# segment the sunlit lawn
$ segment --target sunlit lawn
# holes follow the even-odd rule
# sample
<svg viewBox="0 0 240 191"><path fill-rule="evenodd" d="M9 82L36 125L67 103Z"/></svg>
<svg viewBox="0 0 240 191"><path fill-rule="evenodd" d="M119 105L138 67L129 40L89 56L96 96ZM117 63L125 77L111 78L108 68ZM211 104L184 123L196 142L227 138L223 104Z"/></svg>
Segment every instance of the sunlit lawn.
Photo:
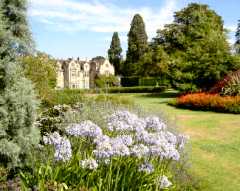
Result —
<svg viewBox="0 0 240 191"><path fill-rule="evenodd" d="M214 191L236 191L240 190L240 115L216 113L212 112L193 111L189 110L180 109L167 105L167 102L175 96L175 92L168 92L157 95L141 94L120 94L123 96L131 97L139 105L153 112L163 112L171 122L176 122L178 130L190 136L191 144L190 142L191 149L190 156L191 168L190 170L193 175L201 180L201 190Z"/></svg>

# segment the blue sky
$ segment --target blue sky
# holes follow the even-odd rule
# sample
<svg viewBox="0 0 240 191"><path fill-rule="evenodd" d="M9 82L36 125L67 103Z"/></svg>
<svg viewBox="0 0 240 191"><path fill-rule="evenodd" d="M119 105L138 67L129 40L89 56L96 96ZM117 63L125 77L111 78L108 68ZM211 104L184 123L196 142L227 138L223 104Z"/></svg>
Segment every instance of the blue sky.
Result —
<svg viewBox="0 0 240 191"><path fill-rule="evenodd" d="M207 4L219 14L223 18L225 27L230 30L229 37L229 42L234 43L234 32L237 25L237 21L240 17L239 12L240 0L155 0L30 0L29 11L29 19L33 36L38 50L43 51L57 58L79 57L83 59L90 58L100 55L106 56L110 43L113 31L118 31L120 36L121 43L124 50L122 54L125 54L127 46L127 36L132 18L136 13L140 13L145 21L146 29L149 39L155 36L157 29L162 28L166 24L171 23L173 19L173 13L181 9L191 2L195 2Z"/></svg>

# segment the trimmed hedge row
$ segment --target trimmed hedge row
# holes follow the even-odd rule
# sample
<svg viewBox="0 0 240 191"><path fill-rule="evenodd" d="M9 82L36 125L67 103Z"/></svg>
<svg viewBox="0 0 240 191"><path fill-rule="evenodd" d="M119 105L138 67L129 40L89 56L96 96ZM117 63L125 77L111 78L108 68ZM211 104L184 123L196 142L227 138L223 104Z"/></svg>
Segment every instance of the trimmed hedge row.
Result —
<svg viewBox="0 0 240 191"><path fill-rule="evenodd" d="M122 77L121 80L121 86L124 87L128 87L145 86L156 86L158 85L163 86L161 85L165 86L166 86L170 84L170 82L164 78L158 77Z"/></svg>
<svg viewBox="0 0 240 191"><path fill-rule="evenodd" d="M107 90L107 93L158 93L162 92L167 88L164 86L155 87L151 86L139 86L135 87L112 87Z"/></svg>
<svg viewBox="0 0 240 191"><path fill-rule="evenodd" d="M183 108L198 110L203 110L220 112L231 113L240 114L240 96L221 96L217 94L197 93L193 93L195 94L189 94L181 96L174 101L175 102L171 102L168 104Z"/></svg>

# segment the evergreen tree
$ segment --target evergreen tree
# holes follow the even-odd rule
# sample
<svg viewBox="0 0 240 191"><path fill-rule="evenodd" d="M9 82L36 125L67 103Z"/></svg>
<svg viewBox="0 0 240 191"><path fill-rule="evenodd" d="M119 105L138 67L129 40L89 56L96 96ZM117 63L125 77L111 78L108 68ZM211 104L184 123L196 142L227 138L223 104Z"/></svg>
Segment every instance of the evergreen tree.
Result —
<svg viewBox="0 0 240 191"><path fill-rule="evenodd" d="M236 37L235 48L237 54L240 54L240 20L238 20L238 24L237 29L235 36Z"/></svg>
<svg viewBox="0 0 240 191"><path fill-rule="evenodd" d="M110 48L108 51L108 55L110 63L112 63L113 64L115 68L115 72L117 75L121 74L121 67L122 55L121 57L122 50L120 40L117 32L114 32L113 34L111 43Z"/></svg>
<svg viewBox="0 0 240 191"><path fill-rule="evenodd" d="M32 51L33 46L33 42L31 37L31 33L29 29L27 18L27 0L1 0L1 5L2 19L4 19L5 25L6 30L10 32L12 36L14 36L15 40L15 44L16 42L18 46L18 54L27 54Z"/></svg>
<svg viewBox="0 0 240 191"><path fill-rule="evenodd" d="M23 76L21 65L19 62L19 54L22 49L21 45L22 45L29 50L26 39L30 39L29 34L26 29L28 27L26 23L21 21L23 21L27 19L16 19L14 23L19 27L13 30L12 22L8 22L12 19L12 14L3 14L9 11L9 6L5 6L11 3L11 10L14 10L16 18L20 18L26 15L26 0L2 0L0 3L0 13L4 13L0 15L0 164L9 165L12 167L22 164L31 147L39 142L39 131L34 126L36 114L37 103L31 83L26 79Z"/></svg>
<svg viewBox="0 0 240 191"><path fill-rule="evenodd" d="M139 69L140 65L139 62L141 58L144 54L148 52L148 44L147 40L148 38L145 30L145 26L144 22L142 18L139 14L136 14L133 19L132 21L130 30L128 34L128 47L126 60L124 68L124 75L128 76L135 75Z"/></svg>

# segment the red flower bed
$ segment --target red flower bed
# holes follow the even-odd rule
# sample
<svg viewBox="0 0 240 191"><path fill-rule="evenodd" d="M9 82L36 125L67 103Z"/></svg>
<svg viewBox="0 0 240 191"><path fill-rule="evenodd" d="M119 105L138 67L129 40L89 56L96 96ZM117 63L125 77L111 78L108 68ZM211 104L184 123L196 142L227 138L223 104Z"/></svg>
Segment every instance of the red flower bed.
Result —
<svg viewBox="0 0 240 191"><path fill-rule="evenodd" d="M221 112L240 113L240 96L233 96L235 97L229 96L221 96L217 94L200 93L197 93L193 94L189 94L181 96L177 99L175 105L181 107L192 109L203 110L208 110Z"/></svg>

